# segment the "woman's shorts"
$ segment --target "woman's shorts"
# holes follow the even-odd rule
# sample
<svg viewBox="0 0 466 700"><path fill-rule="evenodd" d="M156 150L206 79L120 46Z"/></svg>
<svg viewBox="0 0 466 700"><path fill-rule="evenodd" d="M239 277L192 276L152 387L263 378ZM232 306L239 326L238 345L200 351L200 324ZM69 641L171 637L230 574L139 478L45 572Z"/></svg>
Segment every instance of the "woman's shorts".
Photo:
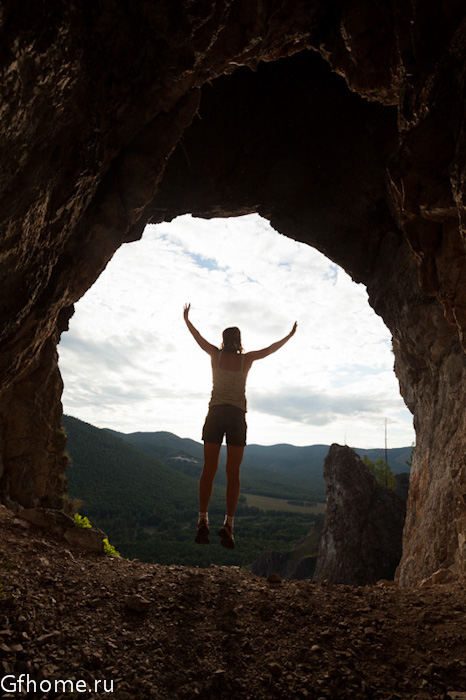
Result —
<svg viewBox="0 0 466 700"><path fill-rule="evenodd" d="M245 419L245 411L238 407L226 404L210 406L203 429L202 438L204 442L222 444L225 433L227 445L236 446L245 446L247 426Z"/></svg>

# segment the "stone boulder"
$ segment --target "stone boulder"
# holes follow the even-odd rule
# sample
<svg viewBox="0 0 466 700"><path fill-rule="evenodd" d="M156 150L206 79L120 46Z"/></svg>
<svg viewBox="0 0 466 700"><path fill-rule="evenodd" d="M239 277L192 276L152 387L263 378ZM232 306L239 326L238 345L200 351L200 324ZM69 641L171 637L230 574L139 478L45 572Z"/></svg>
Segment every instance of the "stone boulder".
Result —
<svg viewBox="0 0 466 700"><path fill-rule="evenodd" d="M105 533L101 530L97 528L88 528L74 527L74 528L66 530L63 536L68 543L79 548L89 552L98 554L103 553L104 549L103 541L106 537Z"/></svg>
<svg viewBox="0 0 466 700"><path fill-rule="evenodd" d="M52 509L39 507L24 509L18 514L20 518L40 528L45 529L54 534L63 535L67 529L76 528L73 519L64 513L60 511Z"/></svg>
<svg viewBox="0 0 466 700"><path fill-rule="evenodd" d="M72 518L60 511L48 508L35 508L23 509L19 514L19 518L25 521L52 533L60 535L70 544L92 553L103 553L103 541L107 536L102 530L92 527L84 528L76 526Z"/></svg>
<svg viewBox="0 0 466 700"><path fill-rule="evenodd" d="M402 535L405 516L405 501L393 491L379 485L358 456L351 448L333 444L324 462L324 477L326 486L327 504L322 535L320 541L314 579L318 581L327 580L333 583L361 585L374 584L380 579L393 579L402 553Z"/></svg>

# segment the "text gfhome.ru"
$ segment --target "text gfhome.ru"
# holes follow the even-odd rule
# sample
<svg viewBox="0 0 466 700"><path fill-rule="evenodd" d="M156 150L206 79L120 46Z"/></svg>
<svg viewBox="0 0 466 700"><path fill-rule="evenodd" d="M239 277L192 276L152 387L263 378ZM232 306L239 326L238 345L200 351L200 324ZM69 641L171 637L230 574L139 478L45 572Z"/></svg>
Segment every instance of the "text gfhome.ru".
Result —
<svg viewBox="0 0 466 700"><path fill-rule="evenodd" d="M0 687L3 693L39 692L46 693L53 691L57 693L72 692L78 693L93 692L98 692L113 693L113 680L96 680L89 685L85 680L46 680L37 681L25 674L22 674L18 677L11 675L5 675L0 681Z"/></svg>

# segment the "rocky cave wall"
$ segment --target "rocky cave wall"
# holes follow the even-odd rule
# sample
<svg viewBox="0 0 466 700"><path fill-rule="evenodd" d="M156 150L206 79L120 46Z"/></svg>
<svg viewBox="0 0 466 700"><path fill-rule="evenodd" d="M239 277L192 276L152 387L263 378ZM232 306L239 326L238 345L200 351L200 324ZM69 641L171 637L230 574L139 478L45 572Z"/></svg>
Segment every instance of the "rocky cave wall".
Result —
<svg viewBox="0 0 466 700"><path fill-rule="evenodd" d="M0 333L0 497L24 505L59 505L65 488L59 376L55 346L72 312L72 306L93 283L121 243L139 238L147 221L159 222L187 212L207 217L259 212L280 232L317 247L367 287L371 304L393 333L395 367L403 397L414 415L417 438L399 578L403 584L415 583L443 566L466 578L466 479L464 402L461 390L465 372L466 285L464 211L465 134L464 97L466 30L462 2L451 1L434 8L417 1L391 3L278 0L214 0L147 2L48 3L4 3L0 12L2 91L2 119L0 175L1 264Z"/></svg>

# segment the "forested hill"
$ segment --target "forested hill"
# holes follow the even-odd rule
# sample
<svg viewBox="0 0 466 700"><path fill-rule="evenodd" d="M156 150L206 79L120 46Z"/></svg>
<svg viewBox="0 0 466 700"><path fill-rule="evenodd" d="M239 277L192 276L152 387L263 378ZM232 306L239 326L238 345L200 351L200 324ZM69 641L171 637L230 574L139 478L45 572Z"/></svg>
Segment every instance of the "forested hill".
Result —
<svg viewBox="0 0 466 700"><path fill-rule="evenodd" d="M71 458L71 463L67 471L68 483L70 494L83 500L85 507L98 517L102 515L106 518L126 512L129 518L133 510L156 512L159 519L169 517L174 508L197 509L197 489L194 480L169 466L146 455L129 444L110 433L68 416L63 416L63 423L68 439L68 448Z"/></svg>
<svg viewBox="0 0 466 700"><path fill-rule="evenodd" d="M323 476L323 464L330 445L297 446L282 444L264 446L252 444L246 447L242 467L242 492L277 497L283 494L296 499L305 494L309 500L325 501L325 492ZM197 477L203 458L203 445L190 439L184 439L168 432L138 432L127 434L109 431L151 457L164 461L183 473ZM388 462L394 474L408 472L412 447L392 448L387 451ZM367 455L372 461L380 457L385 458L385 449L366 449L356 448L356 452L361 456ZM224 471L220 469L216 483L225 484ZM222 447L223 461L225 458L225 447Z"/></svg>

